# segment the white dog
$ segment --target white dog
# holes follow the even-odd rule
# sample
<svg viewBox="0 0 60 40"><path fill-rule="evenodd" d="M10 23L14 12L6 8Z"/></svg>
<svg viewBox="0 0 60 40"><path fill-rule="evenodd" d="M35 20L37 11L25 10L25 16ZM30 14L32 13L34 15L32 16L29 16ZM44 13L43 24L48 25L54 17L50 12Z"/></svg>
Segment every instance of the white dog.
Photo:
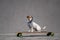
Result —
<svg viewBox="0 0 60 40"><path fill-rule="evenodd" d="M27 16L28 21L27 24L29 28L29 32L33 32L36 31L41 32L41 29L45 29L46 27L46 26L42 28L37 24L38 23L33 22L33 17L31 16Z"/></svg>

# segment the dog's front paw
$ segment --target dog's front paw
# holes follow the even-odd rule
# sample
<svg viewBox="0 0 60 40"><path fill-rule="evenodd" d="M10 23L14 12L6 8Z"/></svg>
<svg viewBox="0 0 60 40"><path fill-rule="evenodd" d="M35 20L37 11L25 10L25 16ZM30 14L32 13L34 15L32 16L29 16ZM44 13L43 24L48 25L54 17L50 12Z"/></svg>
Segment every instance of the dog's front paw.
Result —
<svg viewBox="0 0 60 40"><path fill-rule="evenodd" d="M28 32L31 32L31 30L28 30Z"/></svg>

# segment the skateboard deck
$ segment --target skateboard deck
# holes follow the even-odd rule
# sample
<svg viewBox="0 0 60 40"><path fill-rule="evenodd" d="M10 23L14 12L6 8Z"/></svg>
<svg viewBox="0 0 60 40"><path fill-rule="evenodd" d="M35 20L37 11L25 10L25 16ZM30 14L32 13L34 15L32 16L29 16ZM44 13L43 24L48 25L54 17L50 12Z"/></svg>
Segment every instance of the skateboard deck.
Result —
<svg viewBox="0 0 60 40"><path fill-rule="evenodd" d="M55 34L53 32L49 32L44 31L40 32L19 32L17 33L17 37L22 37L23 36L30 37L41 36L53 36Z"/></svg>

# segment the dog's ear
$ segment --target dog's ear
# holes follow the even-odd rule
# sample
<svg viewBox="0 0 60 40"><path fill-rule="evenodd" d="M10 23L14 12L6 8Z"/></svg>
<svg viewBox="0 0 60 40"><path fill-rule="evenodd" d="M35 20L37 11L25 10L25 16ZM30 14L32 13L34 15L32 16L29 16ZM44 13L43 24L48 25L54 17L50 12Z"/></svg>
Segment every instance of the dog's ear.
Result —
<svg viewBox="0 0 60 40"><path fill-rule="evenodd" d="M32 16L27 16L27 18L32 18Z"/></svg>

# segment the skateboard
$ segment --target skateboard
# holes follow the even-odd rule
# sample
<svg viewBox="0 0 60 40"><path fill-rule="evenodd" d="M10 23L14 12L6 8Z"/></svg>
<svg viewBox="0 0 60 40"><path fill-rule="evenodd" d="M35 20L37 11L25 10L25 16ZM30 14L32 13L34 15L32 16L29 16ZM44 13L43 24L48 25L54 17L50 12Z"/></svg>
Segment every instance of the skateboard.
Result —
<svg viewBox="0 0 60 40"><path fill-rule="evenodd" d="M19 32L17 33L17 37L36 37L39 36L37 37L44 36L54 36L54 33L53 32L49 32L44 31L40 32Z"/></svg>

